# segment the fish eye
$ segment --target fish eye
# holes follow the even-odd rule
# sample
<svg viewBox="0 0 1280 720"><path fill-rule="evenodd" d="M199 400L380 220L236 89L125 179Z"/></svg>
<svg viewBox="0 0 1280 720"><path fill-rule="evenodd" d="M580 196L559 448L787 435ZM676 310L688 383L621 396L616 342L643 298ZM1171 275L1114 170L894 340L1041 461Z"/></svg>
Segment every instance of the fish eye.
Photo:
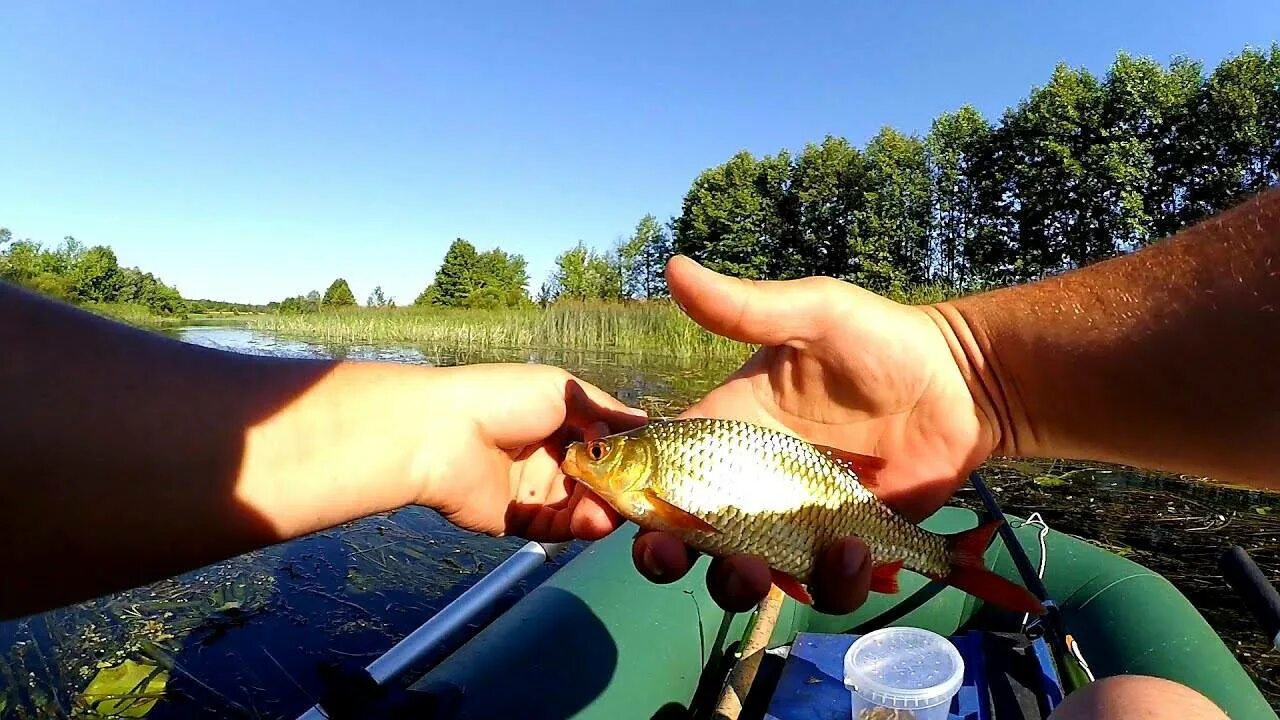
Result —
<svg viewBox="0 0 1280 720"><path fill-rule="evenodd" d="M594 441L588 444L588 453L592 459L598 461L602 459L606 452L604 444L598 441Z"/></svg>

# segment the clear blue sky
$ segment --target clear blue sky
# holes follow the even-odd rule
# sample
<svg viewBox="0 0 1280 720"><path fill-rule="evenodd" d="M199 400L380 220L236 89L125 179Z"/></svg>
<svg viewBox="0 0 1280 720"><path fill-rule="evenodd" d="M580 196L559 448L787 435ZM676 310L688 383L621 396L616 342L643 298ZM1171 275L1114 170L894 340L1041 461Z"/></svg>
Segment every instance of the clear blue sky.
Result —
<svg viewBox="0 0 1280 720"><path fill-rule="evenodd" d="M555 254L580 239L603 249L649 211L664 219L675 212L692 177L740 149L769 154L836 133L860 145L882 125L924 132L934 116L970 101L991 118L1045 80L1058 60L1104 72L1118 49L1166 60L1182 53L1212 64L1249 44L1264 47L1280 37L1280 4L1272 0L1218 2L922 3L609 2L213 2L4 0L0 10L0 221L17 235L55 245L65 235L114 246L123 263L153 271L189 296L262 302L325 287L336 275L348 278L361 303L376 283L405 304L429 282L449 242L457 236L526 255L536 291Z"/></svg>

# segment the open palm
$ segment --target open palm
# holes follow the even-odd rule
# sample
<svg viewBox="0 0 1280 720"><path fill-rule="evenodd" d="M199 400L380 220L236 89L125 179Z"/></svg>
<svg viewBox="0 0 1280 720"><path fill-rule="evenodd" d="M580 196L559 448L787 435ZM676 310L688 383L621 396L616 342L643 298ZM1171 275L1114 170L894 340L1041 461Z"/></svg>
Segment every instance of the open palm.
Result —
<svg viewBox="0 0 1280 720"><path fill-rule="evenodd" d="M759 282L718 275L680 256L667 267L671 292L694 321L719 335L762 346L743 367L682 415L736 418L786 431L812 442L882 458L886 464L877 474L876 494L915 522L926 517L948 500L970 470L984 460L997 444L995 424L974 397L965 378L959 348L937 310L899 304L855 286L829 278ZM870 571L864 546L837 548L819 567L815 603L834 611L850 610L864 599ZM760 560L738 557L714 561L708 582L722 604L740 607L760 599L768 589L769 575ZM648 532L637 541L636 560L642 572L662 582L687 573L689 556L673 537Z"/></svg>

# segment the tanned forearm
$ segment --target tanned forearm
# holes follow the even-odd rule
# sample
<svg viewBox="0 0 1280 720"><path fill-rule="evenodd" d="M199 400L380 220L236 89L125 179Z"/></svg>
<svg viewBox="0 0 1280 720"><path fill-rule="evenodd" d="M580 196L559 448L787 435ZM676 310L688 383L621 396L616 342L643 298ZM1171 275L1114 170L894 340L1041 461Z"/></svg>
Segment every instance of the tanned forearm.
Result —
<svg viewBox="0 0 1280 720"><path fill-rule="evenodd" d="M976 396L996 413L1000 435L998 453L1017 456L1064 457L1116 462L1266 487L1280 487L1280 191L1272 190L1146 249L1038 282L975 295L936 306L963 348Z"/></svg>
<svg viewBox="0 0 1280 720"><path fill-rule="evenodd" d="M0 283L0 502L5 528L0 557L6 580L0 584L0 617L19 615L155 580L252 549L412 501L417 492L409 449L417 445L428 403L403 402L418 391L424 374L405 367L252 357L197 347L128 328Z"/></svg>

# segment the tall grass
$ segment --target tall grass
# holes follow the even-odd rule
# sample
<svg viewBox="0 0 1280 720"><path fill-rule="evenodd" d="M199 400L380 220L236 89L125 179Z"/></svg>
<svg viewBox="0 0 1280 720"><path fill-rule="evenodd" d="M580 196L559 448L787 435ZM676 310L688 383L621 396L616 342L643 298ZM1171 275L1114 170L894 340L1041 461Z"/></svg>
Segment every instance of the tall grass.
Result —
<svg viewBox="0 0 1280 720"><path fill-rule="evenodd" d="M511 348L656 354L684 358L745 359L753 347L711 334L694 323L669 300L628 303L592 301L586 302L561 301L543 309L538 307L491 310L405 307L392 309L358 308L302 314L267 314L247 317L248 327L281 335L339 344L400 343L461 350L481 350ZM888 293L894 300L914 304L939 301L953 294L942 286L927 286Z"/></svg>
<svg viewBox="0 0 1280 720"><path fill-rule="evenodd" d="M82 306L85 310L126 324L145 329L156 329L172 327L182 324L186 321L186 315L160 315L145 305L122 303L89 303Z"/></svg>
<svg viewBox="0 0 1280 720"><path fill-rule="evenodd" d="M295 315L265 315L248 318L249 327L282 335L336 343L405 343L423 346L469 350L512 348L659 354L673 357L732 359L746 358L751 347L716 336L700 328L669 302L619 303L593 302L560 302L546 308L485 310L429 308L363 309Z"/></svg>

